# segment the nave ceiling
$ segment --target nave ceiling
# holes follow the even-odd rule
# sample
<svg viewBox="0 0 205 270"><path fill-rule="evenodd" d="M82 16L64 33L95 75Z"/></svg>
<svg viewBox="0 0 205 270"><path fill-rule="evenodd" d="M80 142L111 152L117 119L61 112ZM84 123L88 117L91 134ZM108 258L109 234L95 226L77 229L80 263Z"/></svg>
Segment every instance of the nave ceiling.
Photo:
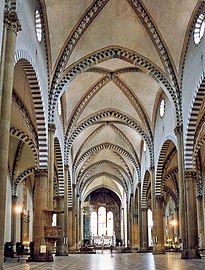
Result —
<svg viewBox="0 0 205 270"><path fill-rule="evenodd" d="M163 1L141 0L101 0L97 1L87 0L44 0L40 0L44 11L47 15L47 24L44 31L48 31L48 60L50 71L50 79L51 97L55 102L60 99L62 107L65 137L67 162L73 161L73 178L80 187L85 187L90 190L99 185L103 186L103 182L109 185L107 179L115 181L109 186L122 196L122 187L132 192L133 182L141 173L141 159L144 141L148 148L152 148L155 122L161 96L164 90L170 100L180 91L180 83L189 31L193 13L200 1L194 0L169 0ZM165 90L166 85L170 86L170 91Z"/></svg>

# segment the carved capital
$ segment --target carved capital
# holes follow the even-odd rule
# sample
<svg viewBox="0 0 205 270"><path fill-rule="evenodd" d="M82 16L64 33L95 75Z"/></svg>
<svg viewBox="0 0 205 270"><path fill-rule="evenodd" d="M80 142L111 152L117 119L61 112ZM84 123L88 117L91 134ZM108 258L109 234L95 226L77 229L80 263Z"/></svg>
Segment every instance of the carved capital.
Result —
<svg viewBox="0 0 205 270"><path fill-rule="evenodd" d="M186 180L192 180L196 181L197 177L197 175L195 171L185 171L184 174Z"/></svg>
<svg viewBox="0 0 205 270"><path fill-rule="evenodd" d="M174 134L177 136L182 134L182 124L181 126L177 125L174 129Z"/></svg>
<svg viewBox="0 0 205 270"><path fill-rule="evenodd" d="M52 133L55 133L56 127L54 123L49 123L48 126L48 131Z"/></svg>
<svg viewBox="0 0 205 270"><path fill-rule="evenodd" d="M4 13L4 23L7 28L12 30L16 32L16 33L20 31L21 31L21 25L20 23L16 12L10 12L7 10L5 10Z"/></svg>
<svg viewBox="0 0 205 270"><path fill-rule="evenodd" d="M155 168L153 164L152 167L151 165L149 169L151 173L153 171L154 171Z"/></svg>
<svg viewBox="0 0 205 270"><path fill-rule="evenodd" d="M76 187L76 184L72 184L73 189L77 188Z"/></svg>
<svg viewBox="0 0 205 270"><path fill-rule="evenodd" d="M163 202L164 200L164 196L162 195L156 195L155 198L157 202Z"/></svg>
<svg viewBox="0 0 205 270"><path fill-rule="evenodd" d="M65 170L69 170L69 165L68 164L64 164L64 168Z"/></svg>
<svg viewBox="0 0 205 270"><path fill-rule="evenodd" d="M38 169L40 170L36 170L35 173L35 177L47 177L48 175L48 169Z"/></svg>

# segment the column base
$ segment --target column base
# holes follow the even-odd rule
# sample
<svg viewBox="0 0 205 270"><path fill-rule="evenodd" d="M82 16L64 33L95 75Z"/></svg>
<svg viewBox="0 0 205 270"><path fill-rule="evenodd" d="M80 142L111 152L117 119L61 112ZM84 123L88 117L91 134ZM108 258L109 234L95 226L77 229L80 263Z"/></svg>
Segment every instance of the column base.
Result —
<svg viewBox="0 0 205 270"><path fill-rule="evenodd" d="M29 257L27 261L30 262L51 262L55 259L53 259L53 255L51 254L39 254L36 256L34 255L33 257Z"/></svg>
<svg viewBox="0 0 205 270"><path fill-rule="evenodd" d="M165 250L164 247L160 246L162 245L157 246L157 245L153 247L153 253L152 251L153 255L161 254L165 254Z"/></svg>
<svg viewBox="0 0 205 270"><path fill-rule="evenodd" d="M181 254L181 259L200 259L201 257L198 250L196 249L186 249L188 250L183 250Z"/></svg>

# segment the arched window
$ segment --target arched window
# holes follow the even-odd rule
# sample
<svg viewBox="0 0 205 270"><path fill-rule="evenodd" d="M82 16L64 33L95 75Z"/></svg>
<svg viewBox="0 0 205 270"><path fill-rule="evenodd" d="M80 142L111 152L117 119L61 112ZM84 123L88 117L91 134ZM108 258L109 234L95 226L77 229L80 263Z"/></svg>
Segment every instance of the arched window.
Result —
<svg viewBox="0 0 205 270"><path fill-rule="evenodd" d="M98 210L98 234L99 236L106 235L106 208L101 206Z"/></svg>
<svg viewBox="0 0 205 270"><path fill-rule="evenodd" d="M91 232L92 236L97 236L97 213L93 211L91 214Z"/></svg>
<svg viewBox="0 0 205 270"><path fill-rule="evenodd" d="M57 105L58 111L58 115L61 116L61 109L62 111L61 105L61 101L59 99L58 103L58 107Z"/></svg>
<svg viewBox="0 0 205 270"><path fill-rule="evenodd" d="M164 115L165 111L165 101L166 100L162 99L160 105L159 111L161 119Z"/></svg>
<svg viewBox="0 0 205 270"><path fill-rule="evenodd" d="M38 10L36 10L35 13L35 26L37 39L40 43L42 39L42 27L40 14Z"/></svg>
<svg viewBox="0 0 205 270"><path fill-rule="evenodd" d="M107 235L109 236L113 236L113 214L110 210L107 214Z"/></svg>

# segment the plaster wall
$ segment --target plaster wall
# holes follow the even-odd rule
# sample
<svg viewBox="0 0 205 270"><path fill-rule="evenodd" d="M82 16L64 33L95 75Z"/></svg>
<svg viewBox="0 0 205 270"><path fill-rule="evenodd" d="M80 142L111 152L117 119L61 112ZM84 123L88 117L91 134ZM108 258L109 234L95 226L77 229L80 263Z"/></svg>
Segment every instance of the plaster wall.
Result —
<svg viewBox="0 0 205 270"><path fill-rule="evenodd" d="M176 146L177 144L176 137L174 133L174 128L176 127L176 123L174 107L165 94L164 92L161 97L160 101L160 103L163 98L165 101L165 112L163 117L160 116L159 111L160 104L159 103L156 119L155 129L154 140L154 156L155 168L157 168L158 160L161 149L161 148L166 140L168 140L168 139L173 141Z"/></svg>
<svg viewBox="0 0 205 270"><path fill-rule="evenodd" d="M16 46L16 52L20 50L24 50L28 53L35 64L34 68L37 72L37 76L39 80L40 87L42 91L44 106L47 108L48 104L48 89L47 80L48 82L47 73L47 68L46 53L45 48L44 37L43 36L41 42L38 42L36 35L35 28L35 11L38 6L36 1L23 1L17 6L18 10L18 14L22 29L17 35ZM45 115L47 115L47 109L45 110Z"/></svg>
<svg viewBox="0 0 205 270"><path fill-rule="evenodd" d="M184 71L182 85L182 99L183 121L183 130L184 134L185 134L191 103L193 99L194 93L200 80L200 79L205 71L205 37L202 38L200 43L197 46L194 42L193 37L193 29L192 32L190 36L189 44L186 56L186 62L184 67ZM205 11L205 6L204 9Z"/></svg>

